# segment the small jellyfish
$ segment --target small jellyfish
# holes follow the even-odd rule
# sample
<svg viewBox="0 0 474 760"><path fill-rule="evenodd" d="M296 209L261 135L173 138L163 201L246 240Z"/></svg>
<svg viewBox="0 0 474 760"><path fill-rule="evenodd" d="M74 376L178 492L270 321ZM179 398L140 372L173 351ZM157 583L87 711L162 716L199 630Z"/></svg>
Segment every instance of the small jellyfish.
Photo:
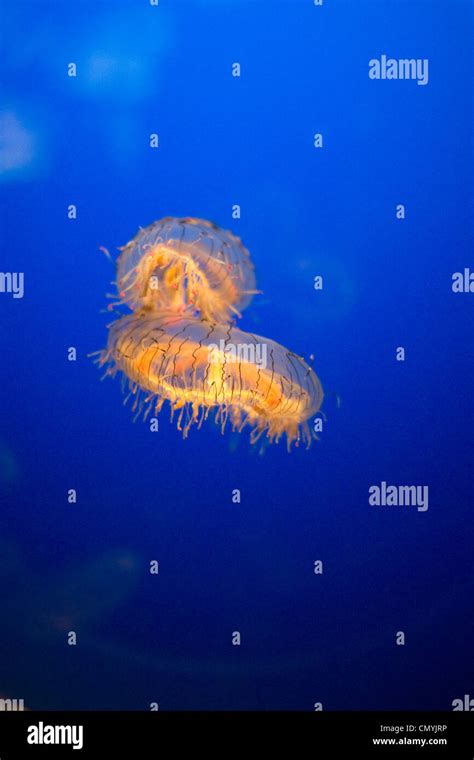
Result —
<svg viewBox="0 0 474 760"><path fill-rule="evenodd" d="M153 311L172 310L181 313L198 313L205 318L221 322L227 321L246 307L255 291L255 281L254 268L247 250L236 236L205 220L190 218L180 218L165 217L143 229L123 248L117 262L117 285L120 304L127 304L132 311L140 309Z"/></svg>
<svg viewBox="0 0 474 760"><path fill-rule="evenodd" d="M200 427L213 409L223 432L228 421L234 430L240 431L250 425L252 444L264 435L271 442L277 442L286 435L288 449L301 441L309 447L314 434L306 421L319 410L323 397L322 387L314 371L298 356L272 340L245 332L230 324L220 324L191 315L180 315L173 311L150 312L142 310L114 321L109 328L108 345L99 358L99 364L107 367L106 374L113 375L120 371L128 380L130 393L134 398L133 409L138 414L159 413L165 401L169 402L173 415L177 413L177 426L185 438L193 425Z"/></svg>

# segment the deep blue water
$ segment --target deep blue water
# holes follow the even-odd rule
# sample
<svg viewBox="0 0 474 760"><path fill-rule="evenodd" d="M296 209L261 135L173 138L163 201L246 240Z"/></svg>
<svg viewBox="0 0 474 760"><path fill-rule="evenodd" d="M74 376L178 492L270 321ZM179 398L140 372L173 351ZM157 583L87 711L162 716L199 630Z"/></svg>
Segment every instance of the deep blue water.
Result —
<svg viewBox="0 0 474 760"><path fill-rule="evenodd" d="M0 631L0 693L23 699L32 708L148 709L152 701L164 709L312 709L316 701L326 709L451 709L452 699L474 693L473 630L473 293L452 293L452 274L474 264L472 256L472 3L462 2L326 1L318 8L310 0L234 2L79 2L3 0L2 131L2 272L24 272L24 298L0 292L2 414L0 440L2 619ZM105 346L109 315L103 313L115 271L98 246L115 253L142 227L166 215L207 218L240 236L252 254L261 291L241 319L242 328L271 337L313 361L326 393L324 430L310 451L269 446L262 457L249 444L248 433L222 435L211 421L184 441L163 412L155 435L123 405L119 381L101 378L88 354ZM369 80L368 61L382 56L429 59L429 82ZM369 506L368 487L381 483L429 486L429 508ZM149 134L159 133L159 149L149 148ZM231 219L232 204L241 204L241 220ZM405 204L406 219L396 219L396 204ZM233 62L241 63L241 78L230 76ZM77 220L67 219L68 205L77 205ZM241 632L241 647L231 646L232 632ZM70 346L77 347L77 362L66 361ZM323 291L313 289L315 275L324 277ZM77 632L77 646L66 644L69 630ZM323 149L312 146L316 132L323 134ZM241 489L241 504L232 504L232 489ZM77 77L67 77L68 63L77 63ZM153 559L159 560L159 576L148 573ZM404 363L394 357L400 345L407 351ZM77 504L67 503L70 488L77 489ZM313 574L314 561L323 560L323 574ZM405 646L395 645L398 631L405 632Z"/></svg>

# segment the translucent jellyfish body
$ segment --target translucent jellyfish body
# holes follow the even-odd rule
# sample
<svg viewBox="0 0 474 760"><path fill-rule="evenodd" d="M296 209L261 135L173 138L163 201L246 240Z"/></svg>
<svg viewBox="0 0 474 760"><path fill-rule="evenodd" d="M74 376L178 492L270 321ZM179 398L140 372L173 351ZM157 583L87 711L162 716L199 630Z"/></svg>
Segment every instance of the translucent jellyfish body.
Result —
<svg viewBox="0 0 474 760"><path fill-rule="evenodd" d="M220 324L192 316L180 315L173 311L152 312L142 311L121 318L110 325L108 344L98 362L107 367L106 375L122 372L127 379L137 414L157 415L165 401L169 402L173 414L177 413L177 423L185 438L192 425L200 426L214 409L216 420L224 429L228 421L235 430L241 431L246 425L250 426L252 444L265 435L271 443L286 435L288 449L293 442L310 444L313 434L307 422L320 408L323 397L322 387L315 373L301 358L272 340L244 332L229 324Z"/></svg>
<svg viewBox="0 0 474 760"><path fill-rule="evenodd" d="M129 306L132 311L139 309L154 311L170 309L180 313L198 313L205 318L224 323L240 313L250 301L255 290L254 268L248 252L237 237L207 221L199 219L166 217L143 229L123 248L117 262L117 284L120 302Z"/></svg>

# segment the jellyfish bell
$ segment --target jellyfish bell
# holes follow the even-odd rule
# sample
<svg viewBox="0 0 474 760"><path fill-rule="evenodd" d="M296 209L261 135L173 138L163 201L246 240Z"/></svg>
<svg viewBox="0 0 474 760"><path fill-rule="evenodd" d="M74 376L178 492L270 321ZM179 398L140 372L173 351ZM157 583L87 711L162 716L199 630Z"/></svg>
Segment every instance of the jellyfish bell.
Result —
<svg viewBox="0 0 474 760"><path fill-rule="evenodd" d="M200 427L213 409L223 433L227 422L239 432L249 425L252 444L264 436L271 444L286 436L288 448L301 442L309 446L314 436L307 422L320 408L323 398L323 391L317 375L300 357L270 339L244 332L231 325L222 325L189 315L179 315L172 311L142 312L120 318L110 326L108 345L99 358L99 364L106 366L106 374L113 375L121 371L129 381L130 395L134 397L133 410L147 417L150 412L159 413L165 401L169 402L173 414L177 412L177 426L186 438L193 424Z"/></svg>
<svg viewBox="0 0 474 760"><path fill-rule="evenodd" d="M247 306L255 292L255 281L254 268L248 252L238 237L205 220L192 218L178 218L166 217L143 229L123 248L117 262L117 286L120 304L125 304L134 311L140 309L151 311L168 310L201 314L204 318L224 322L238 315Z"/></svg>

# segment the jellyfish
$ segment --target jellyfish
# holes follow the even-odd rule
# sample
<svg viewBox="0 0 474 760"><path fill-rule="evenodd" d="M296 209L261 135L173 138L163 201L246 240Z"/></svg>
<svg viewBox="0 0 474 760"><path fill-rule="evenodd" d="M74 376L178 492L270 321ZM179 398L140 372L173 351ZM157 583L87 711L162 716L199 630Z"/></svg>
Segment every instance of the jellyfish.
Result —
<svg viewBox="0 0 474 760"><path fill-rule="evenodd" d="M239 433L246 426L251 427L250 440L255 444L262 437L271 443L286 437L288 449L302 442L308 447L315 435L307 420L318 411L323 399L322 387L313 369L299 356L270 339L241 331L234 323L256 292L254 269L249 253L236 236L207 221L199 219L167 217L142 230L123 248L117 262L118 305L127 305L133 313L121 317L110 325L107 347L98 353L97 363L106 368L105 375L121 374L133 399L133 410L146 419L152 410L157 416L166 401L170 405L172 420L177 414L177 426L186 438L193 424L200 428L212 411L223 432L228 422Z"/></svg>
<svg viewBox="0 0 474 760"><path fill-rule="evenodd" d="M288 449L302 442L308 447L315 436L307 421L318 411L324 397L318 377L302 358L271 339L245 332L230 323L222 324L189 314L179 314L172 310L152 311L141 310L114 321L110 326L107 348L99 355L99 364L106 367L105 375L124 374L137 417L143 413L145 420L151 411L157 416L166 401L170 404L172 419L177 415L177 426L186 438L193 424L199 428L212 411L223 433L228 422L237 432L249 425L251 443L256 443L263 435L271 444L286 436Z"/></svg>
<svg viewBox="0 0 474 760"><path fill-rule="evenodd" d="M141 230L122 250L117 262L117 283L119 304L125 304L133 311L139 309L151 311L172 310L179 312L199 313L202 317L224 323L235 316L240 316L256 291L254 269L248 252L238 237L208 221L199 219L166 217Z"/></svg>

